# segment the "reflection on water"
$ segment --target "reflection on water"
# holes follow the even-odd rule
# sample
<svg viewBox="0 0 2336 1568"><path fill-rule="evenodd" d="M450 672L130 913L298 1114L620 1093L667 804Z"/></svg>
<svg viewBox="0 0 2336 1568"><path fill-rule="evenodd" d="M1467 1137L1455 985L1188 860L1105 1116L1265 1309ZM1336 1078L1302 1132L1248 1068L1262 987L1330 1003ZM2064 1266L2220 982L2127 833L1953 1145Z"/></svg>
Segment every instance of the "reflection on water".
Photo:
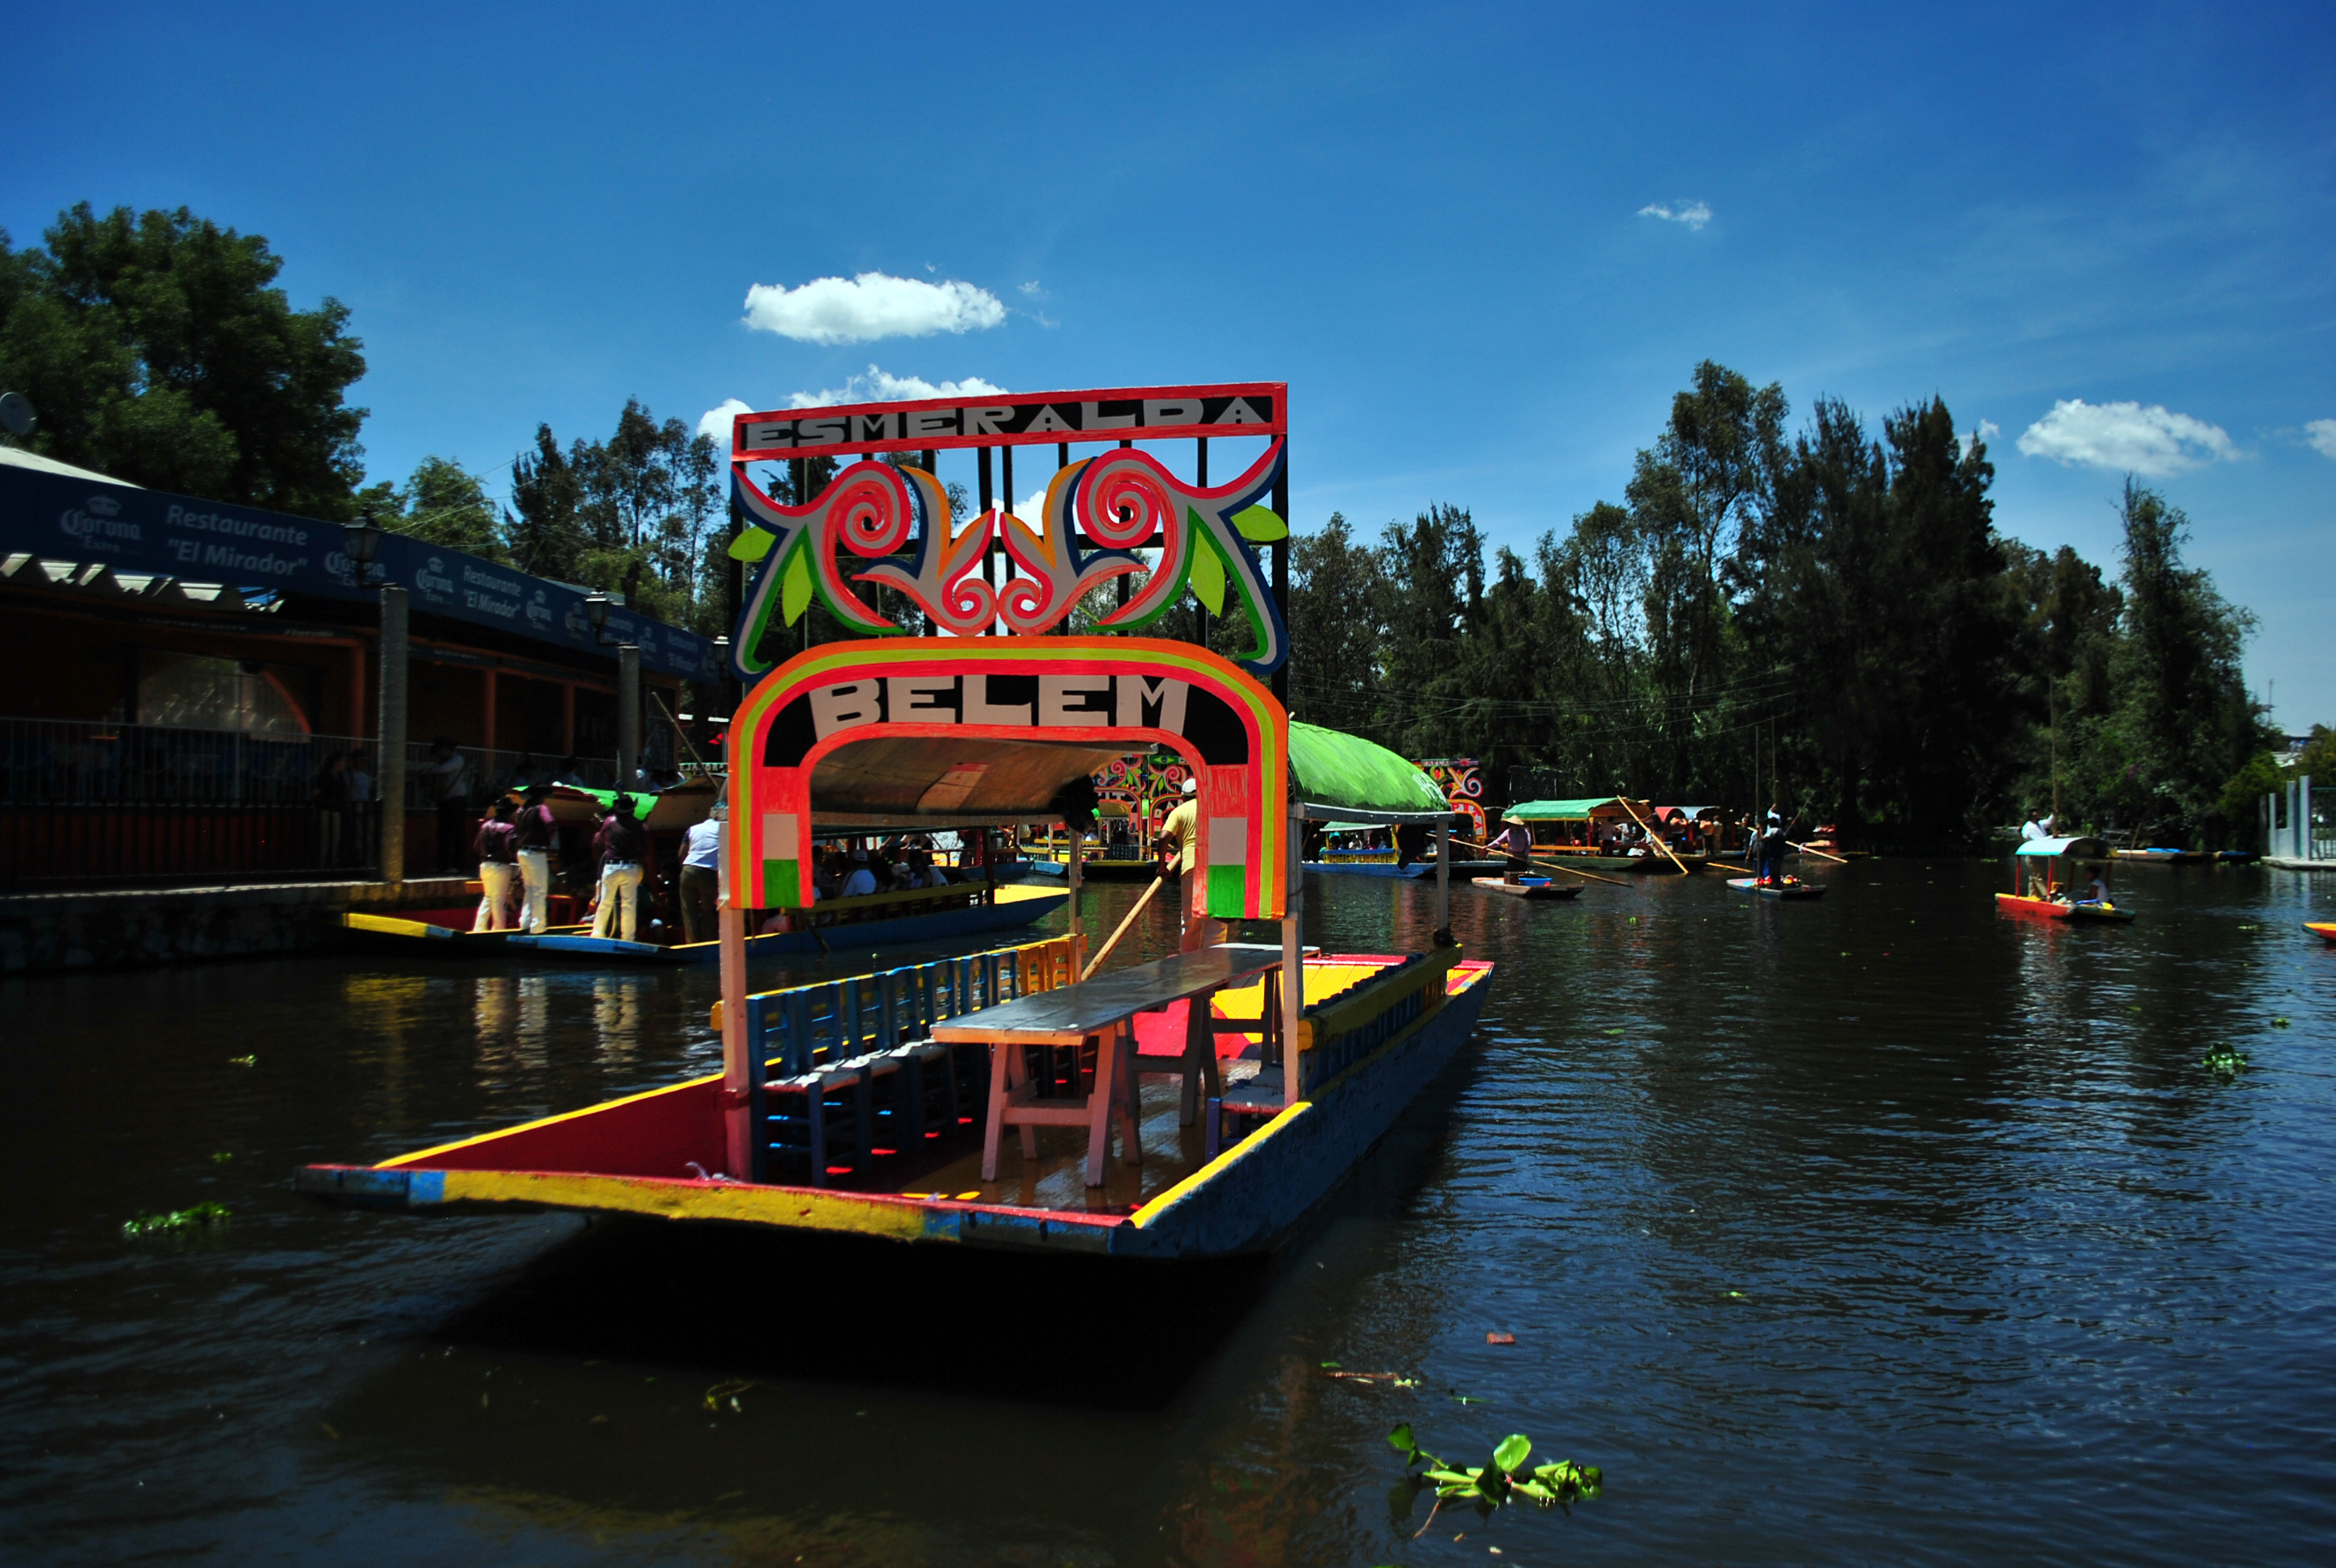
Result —
<svg viewBox="0 0 2336 1568"><path fill-rule="evenodd" d="M1476 1050L1391 1137L1305 1244L1270 1268L1134 1271L555 1215L359 1216L295 1202L284 1177L303 1160L376 1158L713 1069L712 973L395 966L357 957L10 984L0 1245L0 1520L12 1562L108 1561L159 1553L223 1559L1128 1564L1526 1561L2308 1561L2336 1529L2326 1176L2335 1147L2336 958L2294 929L2336 896L2290 873L2150 868L2120 884L2140 924L2086 930L1996 916L2000 863L1897 862L1828 869L1822 903L1747 902L1715 878L1639 879L1552 906L1454 891L1453 929L1499 969ZM1573 1515L1465 1516L1414 1543L1426 1505L1391 1516L1392 1421L1455 1457L1522 1430L1538 1456L1603 1464L1611 1491ZM1435 921L1427 886L1353 877L1310 881L1309 940L1351 951L1424 945ZM123 1217L210 1198L235 1211L223 1233L125 1243ZM1134 959L1174 945L1173 911L1150 911L1129 940ZM1416 1377L1404 1390L1328 1378L1322 1362ZM2255 1064L2225 1084L2197 1059L2226 1040ZM1140 890L1090 888L1104 930ZM822 972L814 958L756 977L774 986Z"/></svg>

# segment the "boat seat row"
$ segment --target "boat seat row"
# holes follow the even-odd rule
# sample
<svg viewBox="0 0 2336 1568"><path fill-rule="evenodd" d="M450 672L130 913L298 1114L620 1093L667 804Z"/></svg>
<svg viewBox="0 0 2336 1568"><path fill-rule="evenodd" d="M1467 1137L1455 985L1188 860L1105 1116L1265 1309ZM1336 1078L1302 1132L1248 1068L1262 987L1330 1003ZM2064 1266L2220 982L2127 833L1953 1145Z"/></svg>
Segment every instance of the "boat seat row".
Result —
<svg viewBox="0 0 2336 1568"><path fill-rule="evenodd" d="M803 1174L821 1187L835 1176L868 1174L877 1158L909 1152L974 1123L988 1089L988 1058L985 1047L944 1045L930 1038L933 1023L1072 982L1077 957L1072 938L1060 938L752 996L745 1008L750 1046L769 1066L760 1086L763 1169L754 1179L783 1182ZM1038 1073L1076 1094L1082 1066L1076 1048L1047 1053Z"/></svg>

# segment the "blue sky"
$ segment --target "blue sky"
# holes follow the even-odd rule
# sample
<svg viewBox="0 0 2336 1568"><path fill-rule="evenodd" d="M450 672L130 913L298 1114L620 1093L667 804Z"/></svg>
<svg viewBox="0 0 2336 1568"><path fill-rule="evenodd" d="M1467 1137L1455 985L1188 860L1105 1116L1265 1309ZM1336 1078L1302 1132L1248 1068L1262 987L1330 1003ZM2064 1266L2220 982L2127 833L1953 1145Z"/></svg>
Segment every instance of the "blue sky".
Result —
<svg viewBox="0 0 2336 1568"><path fill-rule="evenodd" d="M35 7L14 16L0 82L15 131L0 179L0 225L25 244L66 204L180 206L271 239L296 303L339 297L365 343L372 477L400 478L433 452L501 480L540 420L563 437L605 434L628 394L692 422L729 397L766 408L869 375L1032 390L1255 378L1292 384L1294 522L1309 529L1334 509L1368 532L1434 500L1467 505L1495 541L1520 545L1621 489L1698 358L1782 383L1799 419L1823 393L1870 417L1937 393L1970 431L1991 425L1999 525L2046 550L2066 542L2113 570L2119 479L2136 462L2194 521L2193 559L2263 619L2248 669L2288 727L2336 720L2336 11L2294 8L1722 7L1643 15L1616 7L1183 6L1133 24L1095 6L934 7ZM824 345L746 326L746 291L868 273L981 291L955 330Z"/></svg>

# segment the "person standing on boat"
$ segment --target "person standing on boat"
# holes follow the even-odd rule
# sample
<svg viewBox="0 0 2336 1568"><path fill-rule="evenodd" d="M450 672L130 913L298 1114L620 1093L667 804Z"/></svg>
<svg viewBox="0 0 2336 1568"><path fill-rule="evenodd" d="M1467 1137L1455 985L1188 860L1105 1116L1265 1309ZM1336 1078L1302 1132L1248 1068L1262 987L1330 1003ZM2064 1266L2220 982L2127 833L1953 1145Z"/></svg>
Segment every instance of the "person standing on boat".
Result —
<svg viewBox="0 0 2336 1568"><path fill-rule="evenodd" d="M550 873L550 852L556 841L556 825L545 800L550 786L540 782L528 784L513 823L514 848L523 888L524 906L522 923L528 932L540 935L548 928L547 911Z"/></svg>
<svg viewBox="0 0 2336 1568"><path fill-rule="evenodd" d="M1504 852L1506 856L1505 875L1513 877L1531 871L1532 832L1523 822L1512 821L1507 824L1504 836Z"/></svg>
<svg viewBox="0 0 2336 1568"><path fill-rule="evenodd" d="M634 816L632 797L618 791L595 840L601 869L594 925L595 938L608 938L612 923L619 927L621 940L635 941L647 833Z"/></svg>
<svg viewBox="0 0 2336 1568"><path fill-rule="evenodd" d="M718 867L724 821L727 814L726 803L717 802L708 818L692 825L685 833L678 893L687 940L693 943L715 939L716 926L719 881Z"/></svg>
<svg viewBox="0 0 2336 1568"><path fill-rule="evenodd" d="M482 894L474 920L473 931L509 930L517 924L519 870L516 830L511 820L511 805L508 798L499 797L492 802L489 815L479 823L472 847L478 859Z"/></svg>
<svg viewBox="0 0 2336 1568"><path fill-rule="evenodd" d="M1771 808L1767 814L1765 828L1759 838L1757 879L1761 885L1775 885L1782 880L1779 870L1786 842L1786 828L1778 810Z"/></svg>
<svg viewBox="0 0 2336 1568"><path fill-rule="evenodd" d="M1183 784L1183 799L1163 821L1154 845L1163 852L1173 850L1177 873L1183 884L1182 950L1195 951L1214 940L1214 923L1207 917L1206 877L1193 875L1198 850L1198 809L1197 781L1188 777Z"/></svg>
<svg viewBox="0 0 2336 1568"><path fill-rule="evenodd" d="M2037 813L2022 825L2021 837L2023 842L2041 840L2052 837L2056 816L2049 813ZM2048 895L2048 879L2044 862L2037 858L2029 858L2028 897L2041 898Z"/></svg>

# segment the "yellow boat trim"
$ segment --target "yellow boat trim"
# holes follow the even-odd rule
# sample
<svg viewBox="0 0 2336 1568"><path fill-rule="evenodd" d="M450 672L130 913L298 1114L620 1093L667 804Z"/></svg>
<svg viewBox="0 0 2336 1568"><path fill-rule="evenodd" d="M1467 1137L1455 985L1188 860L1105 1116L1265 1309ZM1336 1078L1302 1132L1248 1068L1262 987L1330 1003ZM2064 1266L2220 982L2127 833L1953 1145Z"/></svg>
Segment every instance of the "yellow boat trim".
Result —
<svg viewBox="0 0 2336 1568"><path fill-rule="evenodd" d="M861 1234L896 1240L923 1240L927 1232L922 1207L906 1201L871 1201L869 1197L731 1183L702 1183L636 1177L496 1171L451 1171L444 1173L443 1201L520 1203L631 1213L678 1220L725 1220Z"/></svg>
<svg viewBox="0 0 2336 1568"><path fill-rule="evenodd" d="M1237 1162L1265 1144L1266 1141L1316 1107L1317 1100L1302 1100L1288 1107L1246 1138L1183 1180L1166 1189L1130 1216L1130 1224L1145 1229L1176 1202L1232 1167ZM1393 1051L1425 1027L1436 1014L1428 1010L1366 1058L1353 1064L1317 1090L1317 1097L1334 1090L1353 1075ZM1465 990L1491 971L1487 969L1463 971L1468 978L1456 989ZM1459 959L1459 949L1453 949L1441 972L1448 974Z"/></svg>
<svg viewBox="0 0 2336 1568"><path fill-rule="evenodd" d="M1131 1216L1129 1222L1139 1229L1145 1228L1181 1198L1208 1183L1265 1145L1268 1140L1315 1107L1312 1101L1301 1101L1286 1108L1264 1125L1197 1171L1163 1192Z"/></svg>

